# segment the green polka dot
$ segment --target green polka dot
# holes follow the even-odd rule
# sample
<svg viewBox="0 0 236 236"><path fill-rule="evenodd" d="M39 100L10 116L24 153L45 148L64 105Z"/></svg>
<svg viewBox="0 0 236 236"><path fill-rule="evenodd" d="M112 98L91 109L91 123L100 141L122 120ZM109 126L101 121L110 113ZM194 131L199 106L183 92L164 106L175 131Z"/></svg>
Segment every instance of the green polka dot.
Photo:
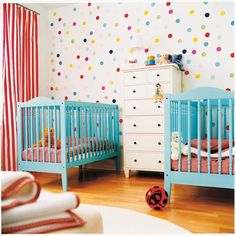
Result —
<svg viewBox="0 0 236 236"><path fill-rule="evenodd" d="M229 76L230 78L234 78L234 73L230 73Z"/></svg>
<svg viewBox="0 0 236 236"><path fill-rule="evenodd" d="M182 43L182 39L178 39L178 43Z"/></svg>
<svg viewBox="0 0 236 236"><path fill-rule="evenodd" d="M203 57L207 55L206 52L202 52L202 54L201 54Z"/></svg>
<svg viewBox="0 0 236 236"><path fill-rule="evenodd" d="M156 19L160 19L160 15L158 15L157 14Z"/></svg>
<svg viewBox="0 0 236 236"><path fill-rule="evenodd" d="M215 76L213 75L212 74L210 78L213 80L215 80Z"/></svg>
<svg viewBox="0 0 236 236"><path fill-rule="evenodd" d="M203 30L207 27L205 25L201 25L201 29Z"/></svg>

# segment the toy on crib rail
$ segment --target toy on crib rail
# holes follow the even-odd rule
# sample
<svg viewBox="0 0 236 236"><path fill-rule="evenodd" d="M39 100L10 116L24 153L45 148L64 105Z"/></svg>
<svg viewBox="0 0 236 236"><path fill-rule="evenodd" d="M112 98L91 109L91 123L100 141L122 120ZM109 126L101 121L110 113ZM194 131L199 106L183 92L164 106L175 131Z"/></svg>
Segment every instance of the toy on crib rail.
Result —
<svg viewBox="0 0 236 236"><path fill-rule="evenodd" d="M146 201L149 206L150 207L154 209L158 209L159 210L164 208L168 201L168 196L167 192L163 188L156 186L155 186L151 188L146 192Z"/></svg>
<svg viewBox="0 0 236 236"><path fill-rule="evenodd" d="M162 101L164 98L164 93L161 87L161 84L159 83L156 84L156 90L155 95L154 99L155 97L155 103L159 102L163 102Z"/></svg>
<svg viewBox="0 0 236 236"><path fill-rule="evenodd" d="M48 147L49 139L49 135L48 137L49 131L48 133L48 128L45 128L44 131L44 139L41 138L39 142L39 147ZM54 128L51 128L50 131L50 145L51 143L50 147L53 148L55 147L54 136ZM61 148L61 140L59 139L57 140L56 141L56 148L59 149ZM34 147L37 147L37 144L34 144Z"/></svg>
<svg viewBox="0 0 236 236"><path fill-rule="evenodd" d="M172 133L171 150L171 159L174 160L178 160L178 155L179 145L178 141L179 143L179 132L174 132ZM181 142L181 153L185 155L187 155L188 151L188 145L186 145Z"/></svg>

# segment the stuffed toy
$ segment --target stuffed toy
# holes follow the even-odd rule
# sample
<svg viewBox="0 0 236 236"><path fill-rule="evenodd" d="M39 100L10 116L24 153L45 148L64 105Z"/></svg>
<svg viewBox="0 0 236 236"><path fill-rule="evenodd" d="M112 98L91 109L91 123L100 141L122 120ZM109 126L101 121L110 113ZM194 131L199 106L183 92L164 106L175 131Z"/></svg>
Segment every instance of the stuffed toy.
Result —
<svg viewBox="0 0 236 236"><path fill-rule="evenodd" d="M171 150L171 159L174 160L178 160L178 155L179 145L178 141L179 143L179 132L174 132L172 133ZM185 155L187 155L188 151L188 145L186 145L181 142L181 153Z"/></svg>
<svg viewBox="0 0 236 236"><path fill-rule="evenodd" d="M170 55L166 53L162 55L160 59L158 64L168 64L169 62L169 57Z"/></svg>
<svg viewBox="0 0 236 236"><path fill-rule="evenodd" d="M170 63L174 63L178 65L179 69L182 71L184 71L184 69L182 61L182 54L172 54L174 55L169 55L169 61Z"/></svg>

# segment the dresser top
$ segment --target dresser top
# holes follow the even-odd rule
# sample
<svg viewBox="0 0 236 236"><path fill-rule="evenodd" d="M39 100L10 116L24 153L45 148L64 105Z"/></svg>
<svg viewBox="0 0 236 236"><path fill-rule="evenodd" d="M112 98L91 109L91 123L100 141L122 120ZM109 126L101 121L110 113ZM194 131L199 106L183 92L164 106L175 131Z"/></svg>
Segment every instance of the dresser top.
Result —
<svg viewBox="0 0 236 236"><path fill-rule="evenodd" d="M175 64L171 63L172 64L155 65L151 66L137 67L132 67L121 70L124 72L129 72L143 70L151 70L155 69L168 68L172 67L179 70L178 66L176 65L178 64Z"/></svg>

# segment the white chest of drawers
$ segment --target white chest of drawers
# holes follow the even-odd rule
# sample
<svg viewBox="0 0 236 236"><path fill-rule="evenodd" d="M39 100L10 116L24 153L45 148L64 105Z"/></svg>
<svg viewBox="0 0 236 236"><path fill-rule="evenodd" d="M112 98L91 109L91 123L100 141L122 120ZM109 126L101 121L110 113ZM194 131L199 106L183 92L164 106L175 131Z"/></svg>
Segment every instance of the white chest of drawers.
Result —
<svg viewBox="0 0 236 236"><path fill-rule="evenodd" d="M152 171L163 172L164 170L164 101L155 103L154 97L156 89L155 84L160 83L164 93L172 93L181 91L181 72L175 64L170 64L166 65L162 65L141 68L129 69L123 70L124 74L124 121L124 164L125 176L129 178L130 171L135 170Z"/></svg>

